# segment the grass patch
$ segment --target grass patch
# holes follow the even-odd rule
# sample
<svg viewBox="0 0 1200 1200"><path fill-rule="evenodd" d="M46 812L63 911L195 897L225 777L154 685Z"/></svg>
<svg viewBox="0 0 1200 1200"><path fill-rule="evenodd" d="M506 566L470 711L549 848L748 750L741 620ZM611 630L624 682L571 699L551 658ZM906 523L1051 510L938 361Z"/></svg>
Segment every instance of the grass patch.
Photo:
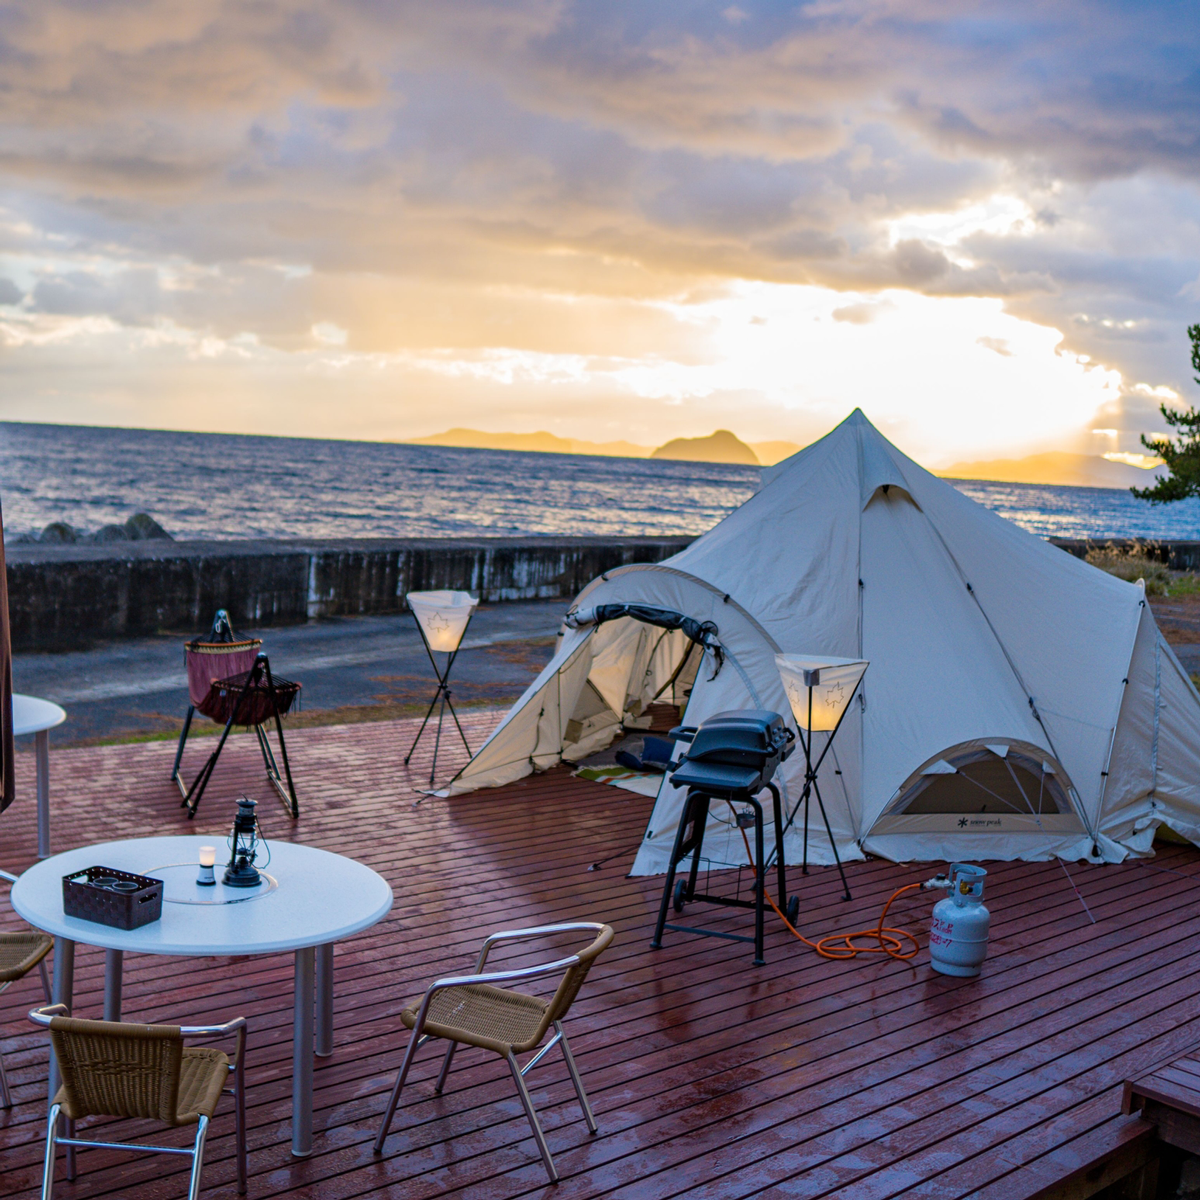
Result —
<svg viewBox="0 0 1200 1200"><path fill-rule="evenodd" d="M1200 575L1192 572L1174 572L1167 589L1167 597L1182 597L1200 594Z"/></svg>
<svg viewBox="0 0 1200 1200"><path fill-rule="evenodd" d="M1165 564L1150 555L1144 546L1135 541L1130 547L1118 547L1111 543L1102 548L1090 549L1086 556L1086 562L1128 582L1144 581L1146 594L1152 596L1167 596L1173 580L1173 574Z"/></svg>
<svg viewBox="0 0 1200 1200"><path fill-rule="evenodd" d="M394 703L348 706L289 714L283 720L285 735L297 729L337 725L377 722L424 716L429 705L425 703ZM141 731L135 730L70 741L55 739L55 745L63 748L177 741L183 722L180 718L173 728ZM515 693L511 698L494 698L476 701L456 699L455 706L460 712L490 708L508 708L517 698ZM189 732L189 743L198 738L219 737L225 727L197 715ZM234 726L234 733L249 732L249 727ZM448 712L445 720L454 728ZM273 730L275 725L271 721L266 728Z"/></svg>

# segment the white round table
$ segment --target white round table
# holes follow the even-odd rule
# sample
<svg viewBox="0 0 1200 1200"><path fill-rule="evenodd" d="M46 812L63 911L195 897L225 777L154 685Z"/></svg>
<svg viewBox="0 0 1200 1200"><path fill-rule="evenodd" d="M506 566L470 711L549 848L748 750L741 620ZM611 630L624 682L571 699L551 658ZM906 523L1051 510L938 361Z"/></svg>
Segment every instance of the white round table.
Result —
<svg viewBox="0 0 1200 1200"><path fill-rule="evenodd" d="M24 920L54 937L53 1002L71 1005L75 943L106 948L104 1019L121 1020L121 982L124 952L186 956L256 955L294 951L295 957L292 1154L303 1157L311 1153L314 1034L316 1055L332 1054L333 943L376 924L391 910L393 893L379 873L354 860L312 847L269 841L271 862L261 869L278 882L251 889L228 888L220 881L228 851L223 841L210 835L147 838L105 843L71 850L33 865L12 885L11 905ZM164 879L162 919L127 932L63 914L62 877L90 866L107 866ZM216 887L195 885L200 845L217 847ZM50 1092L57 1089L56 1067L51 1063Z"/></svg>
<svg viewBox="0 0 1200 1200"><path fill-rule="evenodd" d="M38 852L39 859L50 855L49 765L49 730L63 723L67 714L61 707L49 701L23 694L14 693L12 699L14 736L35 734Z"/></svg>

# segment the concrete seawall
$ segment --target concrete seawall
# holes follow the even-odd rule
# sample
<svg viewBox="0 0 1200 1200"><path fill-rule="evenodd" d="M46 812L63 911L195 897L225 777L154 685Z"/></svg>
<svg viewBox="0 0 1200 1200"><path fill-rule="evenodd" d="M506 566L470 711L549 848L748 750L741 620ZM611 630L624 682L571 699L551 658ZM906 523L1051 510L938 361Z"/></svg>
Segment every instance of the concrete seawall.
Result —
<svg viewBox="0 0 1200 1200"><path fill-rule="evenodd" d="M486 601L571 597L596 575L627 563L660 561L685 548L691 538L542 538L370 539L191 542L148 541L110 545L13 545L6 548L12 640L15 650L68 649L101 639L141 636L161 630L199 632L209 625L216 608L226 608L237 627L293 624L327 616L379 614L401 611L407 591L445 588L466 590Z"/></svg>
<svg viewBox="0 0 1200 1200"><path fill-rule="evenodd" d="M227 608L237 626L250 627L300 623L326 616L382 614L400 611L407 591L446 588L466 590L488 602L524 599L572 598L588 581L605 571L632 562L658 562L682 550L692 540L687 537L603 538L370 539L179 542L150 541L104 545L13 545L6 548L12 636L15 650L65 650L103 639L142 636L161 630L198 632L207 627L216 608ZM1178 570L1200 570L1200 542L1140 542L1148 552ZM1052 538L1055 544L1079 557L1108 542Z"/></svg>

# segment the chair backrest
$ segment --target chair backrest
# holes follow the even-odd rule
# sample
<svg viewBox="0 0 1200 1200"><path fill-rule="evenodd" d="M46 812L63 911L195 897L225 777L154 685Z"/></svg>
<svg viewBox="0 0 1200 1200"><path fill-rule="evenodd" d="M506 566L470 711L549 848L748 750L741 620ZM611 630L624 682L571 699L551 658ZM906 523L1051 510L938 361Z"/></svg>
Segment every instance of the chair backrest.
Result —
<svg viewBox="0 0 1200 1200"><path fill-rule="evenodd" d="M585 949L578 953L579 963L567 969L548 1007L546 1017L547 1023L564 1018L583 984L595 960L608 946L613 940L614 930L606 924L599 932L593 942Z"/></svg>
<svg viewBox="0 0 1200 1200"><path fill-rule="evenodd" d="M75 1118L91 1115L150 1118L174 1125L176 1121L183 1043L180 1027L147 1025L57 1017L50 1021L50 1033L62 1080L68 1111Z"/></svg>

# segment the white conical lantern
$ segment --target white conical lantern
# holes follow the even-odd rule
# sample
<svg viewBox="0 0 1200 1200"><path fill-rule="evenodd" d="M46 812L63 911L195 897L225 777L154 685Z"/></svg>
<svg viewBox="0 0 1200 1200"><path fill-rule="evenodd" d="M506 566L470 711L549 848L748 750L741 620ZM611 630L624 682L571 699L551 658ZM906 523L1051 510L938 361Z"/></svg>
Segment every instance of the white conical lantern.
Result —
<svg viewBox="0 0 1200 1200"><path fill-rule="evenodd" d="M431 650L450 653L457 651L464 632L479 601L464 591L437 590L439 591L409 592L406 597L406 602L416 618Z"/></svg>
<svg viewBox="0 0 1200 1200"><path fill-rule="evenodd" d="M813 657L789 654L776 654L775 659L793 715L799 728L809 732L828 732L836 729L869 665L867 661L830 657ZM811 725L809 719L811 690Z"/></svg>

